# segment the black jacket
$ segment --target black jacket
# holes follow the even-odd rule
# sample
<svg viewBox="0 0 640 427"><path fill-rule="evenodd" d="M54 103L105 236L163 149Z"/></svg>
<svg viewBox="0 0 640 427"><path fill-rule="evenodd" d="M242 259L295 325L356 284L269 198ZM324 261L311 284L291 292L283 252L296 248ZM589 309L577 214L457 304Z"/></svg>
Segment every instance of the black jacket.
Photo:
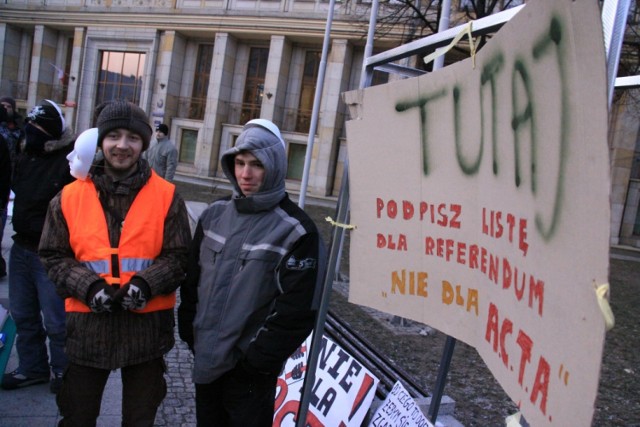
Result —
<svg viewBox="0 0 640 427"><path fill-rule="evenodd" d="M12 221L15 233L13 237L14 241L24 248L36 252L42 231L49 203L54 196L67 184L75 180L70 174L69 163L66 157L73 149L75 136L68 128L59 140L50 140L45 143L44 152L36 155L21 152L17 157L12 179L11 188L15 194Z"/></svg>
<svg viewBox="0 0 640 427"><path fill-rule="evenodd" d="M10 192L11 172L11 163L8 145L2 136L0 134L0 209L5 208L8 204Z"/></svg>

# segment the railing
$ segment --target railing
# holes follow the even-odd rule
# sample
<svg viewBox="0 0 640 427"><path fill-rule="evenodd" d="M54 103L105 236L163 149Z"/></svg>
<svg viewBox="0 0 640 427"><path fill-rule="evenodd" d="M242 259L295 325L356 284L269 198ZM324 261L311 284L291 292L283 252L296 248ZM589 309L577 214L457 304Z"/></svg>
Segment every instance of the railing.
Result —
<svg viewBox="0 0 640 427"><path fill-rule="evenodd" d="M227 124L236 125L241 125L250 120L260 117L261 109L261 104L241 103L230 103L224 102L221 107L225 110L222 117L222 121ZM285 109L282 121L279 125L281 131L304 133L308 133L310 126L312 111L305 109ZM183 97L178 99L178 106L177 117L185 119L204 120L204 114L206 106L206 98L197 98Z"/></svg>
<svg viewBox="0 0 640 427"><path fill-rule="evenodd" d="M198 120L204 120L204 117L206 105L206 98L200 98L182 97L178 99L178 106L177 117L180 118Z"/></svg>
<svg viewBox="0 0 640 427"><path fill-rule="evenodd" d="M51 100L59 104L65 104L68 87L67 85L55 84L57 85L51 85L39 86L39 92L37 96L38 97L37 101L43 98ZM2 89L2 96L10 96L17 100L28 100L29 82L17 81L10 80L8 87Z"/></svg>
<svg viewBox="0 0 640 427"><path fill-rule="evenodd" d="M17 100L26 100L28 97L28 88L29 82L23 82L10 80L9 82L8 93L3 93L3 97L4 96L10 96ZM3 92L6 90L3 87Z"/></svg>
<svg viewBox="0 0 640 427"><path fill-rule="evenodd" d="M282 130L303 133L308 133L310 128L312 112L312 110L302 109L286 109L282 126Z"/></svg>
<svg viewBox="0 0 640 427"><path fill-rule="evenodd" d="M68 85L55 85L51 87L50 93L48 99L49 99L59 104L64 104L66 100L68 91Z"/></svg>
<svg viewBox="0 0 640 427"><path fill-rule="evenodd" d="M226 116L222 118L224 123L234 125L241 125L250 120L260 117L260 105L256 104L252 104L230 103L226 102L222 105L226 108Z"/></svg>
<svg viewBox="0 0 640 427"><path fill-rule="evenodd" d="M240 115L240 125L249 121L260 117L261 108L261 104L247 103L241 104Z"/></svg>
<svg viewBox="0 0 640 427"><path fill-rule="evenodd" d="M353 329L348 323L329 311L327 315L325 333L343 349L358 360L379 379L376 396L383 401L393 388L396 381L400 381L408 392L415 398L422 398L430 396L429 392L421 386L415 377L384 355L364 337Z"/></svg>

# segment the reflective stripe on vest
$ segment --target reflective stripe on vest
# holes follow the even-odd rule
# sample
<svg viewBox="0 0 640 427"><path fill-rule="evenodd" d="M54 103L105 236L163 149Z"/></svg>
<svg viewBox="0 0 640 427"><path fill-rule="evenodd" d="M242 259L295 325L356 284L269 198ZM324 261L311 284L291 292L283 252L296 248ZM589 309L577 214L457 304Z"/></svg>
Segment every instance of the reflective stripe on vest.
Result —
<svg viewBox="0 0 640 427"><path fill-rule="evenodd" d="M132 204L122 225L119 247L111 248L105 215L93 182L89 178L85 181L77 180L63 188L61 201L62 211L69 230L70 244L77 260L103 278L111 285L122 285L128 283L135 273L149 267L161 252L164 234L164 223L173 198L175 186L159 177L153 171L150 179L142 188ZM168 295L159 295L152 298L143 310L133 310L141 313L174 308L176 299L175 292ZM76 298L66 298L64 309L68 312L90 312L89 307L82 301Z"/></svg>
<svg viewBox="0 0 640 427"><path fill-rule="evenodd" d="M138 259L134 258L128 259L124 259L120 258L120 262L123 271L140 271L145 269L152 265L153 261L148 259ZM110 273L110 262L105 260L95 260L83 262L83 265L92 271L100 275Z"/></svg>

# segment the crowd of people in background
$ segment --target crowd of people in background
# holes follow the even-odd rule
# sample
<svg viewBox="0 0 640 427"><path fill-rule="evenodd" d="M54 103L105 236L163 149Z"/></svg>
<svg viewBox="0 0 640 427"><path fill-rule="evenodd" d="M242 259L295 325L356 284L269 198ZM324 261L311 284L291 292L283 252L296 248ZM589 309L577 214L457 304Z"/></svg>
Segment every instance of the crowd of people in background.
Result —
<svg viewBox="0 0 640 427"><path fill-rule="evenodd" d="M262 119L251 120L243 128L234 147L222 154L222 170L233 187L233 195L213 202L199 218L192 237L186 205L173 183L179 157L166 123L156 124L154 140L149 117L139 106L124 100L109 101L95 108L94 127L76 136L56 102L44 99L31 108L23 121L12 97L0 98L0 211L4 231L11 191L13 195L13 238L8 267L0 256L0 277L9 275L10 314L16 323L18 367L2 375L2 389L10 390L48 382L62 418L58 426L95 426L109 372L119 369L123 380L122 425L152 426L159 406L166 394L164 357L174 345L174 313L178 292L182 303L177 309L179 336L193 352L197 426L268 426L272 425L277 377L285 362L312 330L318 310L325 259L324 246L313 220L290 200L285 190L286 145L275 123Z"/></svg>
<svg viewBox="0 0 640 427"><path fill-rule="evenodd" d="M62 112L57 104L49 100L43 100L29 111L24 128L24 140L18 143L11 176L11 188L14 194L12 220L14 234L9 261L9 288L10 312L16 326L17 335L15 344L20 365L13 371L4 374L1 387L8 390L49 381L51 390L55 394L61 386L63 373L67 365L67 357L65 353L65 315L64 302L56 293L54 284L49 278L38 254L38 248L50 200L66 185L73 181L66 157L73 147L75 135L67 126Z"/></svg>
<svg viewBox="0 0 640 427"><path fill-rule="evenodd" d="M14 98L6 96L0 99L0 118L0 150L4 151L5 146L7 149L9 164L5 163L7 160L4 153L0 161L0 167L2 167L2 171L0 171L0 216L2 228L0 231L0 241L1 241L6 223L8 214L7 209L9 201L11 172L20 144L24 137L22 118L16 109L16 102ZM7 275L6 266L6 262L0 253L0 277L4 277Z"/></svg>

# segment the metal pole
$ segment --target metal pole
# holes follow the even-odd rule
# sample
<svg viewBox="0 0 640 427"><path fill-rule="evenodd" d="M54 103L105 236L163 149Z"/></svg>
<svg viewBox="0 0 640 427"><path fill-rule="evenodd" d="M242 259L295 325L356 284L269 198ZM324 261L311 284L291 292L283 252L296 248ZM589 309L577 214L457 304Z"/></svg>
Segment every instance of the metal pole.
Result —
<svg viewBox="0 0 640 427"><path fill-rule="evenodd" d="M345 230L341 227L334 227L323 288L323 292L311 343L309 353L298 413L296 420L296 427L305 427L312 387L315 383L315 377L319 356L332 287L341 247ZM348 218L349 196L348 161L348 157L344 164L343 178L337 205L336 222L341 223L346 223ZM373 39L372 26L375 30L378 8L378 0L372 0L367 47ZM363 84L361 80L360 87Z"/></svg>
<svg viewBox="0 0 640 427"><path fill-rule="evenodd" d="M340 227L334 227L322 296L308 356L307 364L299 408L298 415L296 419L296 427L305 427L312 387L315 383L315 379L326 318L332 289L333 279L335 275L335 267L337 263L337 257L340 252L338 248L342 241L341 237L344 233L344 229ZM345 168L343 180L343 184L341 188L341 200L348 200L349 194L347 175L347 169ZM347 208L348 203L338 203L337 222L345 221L347 214Z"/></svg>
<svg viewBox="0 0 640 427"><path fill-rule="evenodd" d="M456 339L450 336L447 336L442 357L439 367L436 383L428 411L428 417L432 424L436 423L438 413L448 373L456 342Z"/></svg>
<svg viewBox="0 0 640 427"><path fill-rule="evenodd" d="M450 24L450 14L451 4L450 0L441 0L441 9L442 13L440 19L438 28L438 32L442 32L448 29ZM434 60L433 65L433 70L441 68L444 64L444 55L441 55Z"/></svg>
<svg viewBox="0 0 640 427"><path fill-rule="evenodd" d="M456 339L450 336L447 336L440 363L434 391L431 397L431 401L428 411L428 417L434 425L436 422L447 377L456 342ZM450 0L444 0L442 3L442 13L438 31L441 32L447 30L449 26ZM444 54L434 59L433 68L434 71L443 67L444 61Z"/></svg>
<svg viewBox="0 0 640 427"><path fill-rule="evenodd" d="M367 37L367 41L365 47L363 60L371 56L373 51L373 43L375 35L375 27L377 19L377 15L379 4L378 0L373 0ZM359 86L359 90L369 86L372 80L373 69L367 69L363 64ZM340 268L341 256L344 244L344 234L342 232L340 244L338 248L339 253L336 259L336 273L339 274ZM343 223L348 223L349 201L347 198L346 202L347 206L347 213ZM343 170L347 171L347 161ZM343 177L343 183L346 176L346 173ZM336 280L340 277L336 276Z"/></svg>
<svg viewBox="0 0 640 427"><path fill-rule="evenodd" d="M622 44L624 37L627 18L630 5L630 0L605 0L602 12L602 17L606 59L607 63L608 99L608 105L611 107L618 68Z"/></svg>
<svg viewBox="0 0 640 427"><path fill-rule="evenodd" d="M300 195L298 204L300 208L304 208L306 199L306 193L310 172L309 172L315 138L324 82L329 45L331 28L333 19L335 0L330 0L327 20L325 30L322 52L315 92L310 126L307 145L301 185L300 190Z"/></svg>
<svg viewBox="0 0 640 427"><path fill-rule="evenodd" d="M359 83L359 88L362 89L370 85L373 69L368 69L365 65L365 59L371 57L373 50L373 43L375 35L375 30L379 5L379 0L373 0L371 6L370 18L363 60L363 64L360 82Z"/></svg>

